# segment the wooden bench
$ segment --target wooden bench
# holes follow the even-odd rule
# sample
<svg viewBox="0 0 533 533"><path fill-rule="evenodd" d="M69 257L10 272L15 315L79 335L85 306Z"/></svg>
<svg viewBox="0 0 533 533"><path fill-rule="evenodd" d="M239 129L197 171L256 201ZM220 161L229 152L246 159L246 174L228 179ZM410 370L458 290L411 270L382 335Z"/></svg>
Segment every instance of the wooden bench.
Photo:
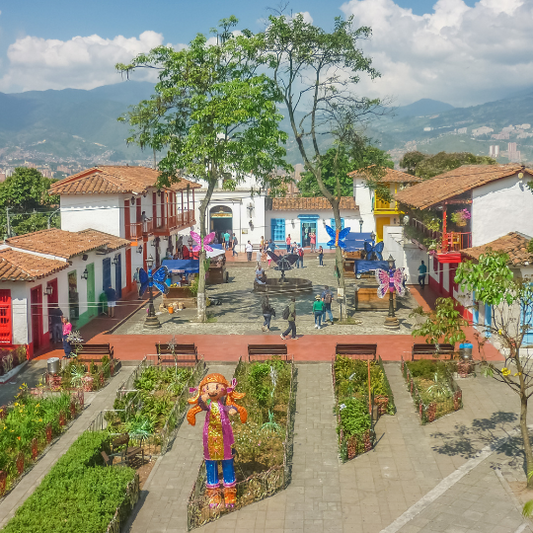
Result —
<svg viewBox="0 0 533 533"><path fill-rule="evenodd" d="M339 355L348 356L359 359L370 359L375 360L377 353L377 344L337 344L335 350L335 354Z"/></svg>
<svg viewBox="0 0 533 533"><path fill-rule="evenodd" d="M109 457L105 452L100 452L107 467L113 464L113 457L119 457L121 463L129 466L136 462L140 454L141 458L141 465L144 465L144 450L142 446L129 446L130 437L128 433L124 433L115 438L111 442L111 453Z"/></svg>
<svg viewBox="0 0 533 533"><path fill-rule="evenodd" d="M101 362L103 356L108 356L111 360L114 356L114 347L109 344L98 344L82 343L80 351L79 349L77 360L80 362L87 362L96 361Z"/></svg>
<svg viewBox="0 0 533 533"><path fill-rule="evenodd" d="M279 356L282 360L286 361L288 357L287 348L286 344L248 344L248 356L249 362L258 361L263 362L275 356Z"/></svg>
<svg viewBox="0 0 533 533"><path fill-rule="evenodd" d="M438 351L435 344L421 343L415 343L412 348L411 356L411 360L414 361L416 356L419 359L429 359L434 358L451 359L453 355L454 351L454 346L450 344L438 344Z"/></svg>
<svg viewBox="0 0 533 533"><path fill-rule="evenodd" d="M194 343L190 344L175 344L172 351L170 348L168 343L155 343L158 359L158 363L177 363L180 365L195 365L198 361L197 347Z"/></svg>

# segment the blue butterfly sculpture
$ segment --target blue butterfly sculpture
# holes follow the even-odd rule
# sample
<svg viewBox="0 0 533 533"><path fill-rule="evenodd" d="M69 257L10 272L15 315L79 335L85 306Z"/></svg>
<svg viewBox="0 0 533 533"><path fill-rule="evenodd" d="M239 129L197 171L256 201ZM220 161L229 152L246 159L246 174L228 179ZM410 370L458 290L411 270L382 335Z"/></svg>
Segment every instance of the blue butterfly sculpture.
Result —
<svg viewBox="0 0 533 533"><path fill-rule="evenodd" d="M383 261L383 257L382 253L384 248L384 242L382 241L378 243L371 242L365 241L364 243L364 247L366 254L366 260L372 260L374 255L377 261Z"/></svg>
<svg viewBox="0 0 533 533"><path fill-rule="evenodd" d="M344 240L350 232L350 228L347 227L339 231L331 228L330 226L326 225L326 230L331 239L327 244L327 246L338 246L342 249L345 249L346 247Z"/></svg>
<svg viewBox="0 0 533 533"><path fill-rule="evenodd" d="M168 278L169 274L168 270L166 266L162 266L152 274L152 270L148 268L148 273L142 268L140 268L139 273L139 280L140 284L139 291L139 297L142 297L147 288L155 286L161 293L166 294L168 293L169 289L165 282Z"/></svg>

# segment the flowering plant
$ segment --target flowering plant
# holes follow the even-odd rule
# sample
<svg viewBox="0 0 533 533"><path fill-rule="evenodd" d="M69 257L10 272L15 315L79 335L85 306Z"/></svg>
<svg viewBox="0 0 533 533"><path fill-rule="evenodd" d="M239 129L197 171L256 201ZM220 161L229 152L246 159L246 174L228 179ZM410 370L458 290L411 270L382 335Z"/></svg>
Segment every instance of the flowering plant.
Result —
<svg viewBox="0 0 533 533"><path fill-rule="evenodd" d="M465 208L466 209L459 210L452 213L450 217L451 221L459 225L465 225L467 220L471 219L471 214L469 210Z"/></svg>

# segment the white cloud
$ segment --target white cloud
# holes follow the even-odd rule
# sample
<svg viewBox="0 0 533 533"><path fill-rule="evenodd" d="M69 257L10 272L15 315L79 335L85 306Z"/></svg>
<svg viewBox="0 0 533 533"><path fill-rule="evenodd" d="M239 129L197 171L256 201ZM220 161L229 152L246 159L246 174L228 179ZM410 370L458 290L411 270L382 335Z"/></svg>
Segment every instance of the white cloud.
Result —
<svg viewBox="0 0 533 533"><path fill-rule="evenodd" d="M78 36L66 41L29 36L19 39L9 46L7 54L9 63L6 74L0 79L0 91L9 92L16 91L72 88L87 89L120 81L120 76L115 70L115 63L128 63L135 56L163 44L163 35L152 31L145 31L138 37L127 38L122 36L117 36L112 39L105 39L97 35L83 37ZM136 80L154 80L155 71L140 69L135 75Z"/></svg>
<svg viewBox="0 0 533 533"><path fill-rule="evenodd" d="M434 98L457 105L469 105L499 98L503 93L533 85L533 34L529 25L533 17L533 3L529 0L481 0L471 8L461 0L437 0L431 13L419 16L389 0L352 0L340 7L346 15L354 15L356 27L364 25L372 28L372 38L361 45L366 54L372 56L374 65L383 75L377 81L362 80L360 88L363 94L394 97L398 104L410 103L420 98Z"/></svg>

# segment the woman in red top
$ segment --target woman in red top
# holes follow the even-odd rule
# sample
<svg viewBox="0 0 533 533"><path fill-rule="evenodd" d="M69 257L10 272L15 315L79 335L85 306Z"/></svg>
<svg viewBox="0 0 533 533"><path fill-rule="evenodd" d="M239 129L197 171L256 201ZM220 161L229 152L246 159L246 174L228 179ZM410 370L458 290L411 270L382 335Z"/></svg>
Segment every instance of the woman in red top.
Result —
<svg viewBox="0 0 533 533"><path fill-rule="evenodd" d="M311 253L315 253L316 251L316 235L314 231L312 231L310 235L310 241Z"/></svg>
<svg viewBox="0 0 533 533"><path fill-rule="evenodd" d="M65 353L65 357L69 359L72 350L71 346L67 339L72 330L72 325L69 321L67 317L63 316L62 318L63 328L62 332L63 348Z"/></svg>

